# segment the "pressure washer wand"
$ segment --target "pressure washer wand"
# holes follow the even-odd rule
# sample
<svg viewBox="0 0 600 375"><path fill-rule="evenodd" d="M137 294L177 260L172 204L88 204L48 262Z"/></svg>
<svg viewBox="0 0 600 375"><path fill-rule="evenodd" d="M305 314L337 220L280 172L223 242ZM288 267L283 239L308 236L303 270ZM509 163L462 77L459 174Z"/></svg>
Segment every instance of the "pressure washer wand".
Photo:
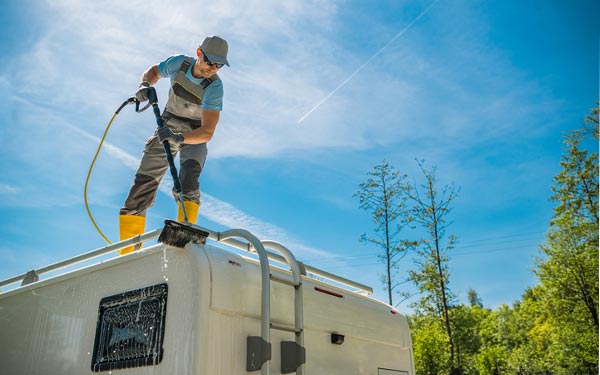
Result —
<svg viewBox="0 0 600 375"><path fill-rule="evenodd" d="M185 223L188 223L188 219L184 203L181 184L179 179L178 174L171 151L170 145L168 140L163 141L163 145L169 166L170 172L172 176L175 190L178 195L182 208ZM144 112L151 104L155 116L158 128L161 128L165 126L162 119L158 105L158 100L155 88L153 87L148 87L148 95L149 103L141 109L139 109L139 102L136 102L136 112Z"/></svg>

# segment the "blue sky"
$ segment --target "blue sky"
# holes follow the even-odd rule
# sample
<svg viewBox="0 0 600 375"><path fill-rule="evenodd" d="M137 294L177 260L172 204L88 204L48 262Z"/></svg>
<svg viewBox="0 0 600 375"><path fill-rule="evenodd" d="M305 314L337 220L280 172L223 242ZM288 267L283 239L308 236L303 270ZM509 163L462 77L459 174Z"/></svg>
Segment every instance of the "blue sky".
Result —
<svg viewBox="0 0 600 375"><path fill-rule="evenodd" d="M373 166L385 159L419 183L420 177L415 157L437 167L440 183L461 186L448 230L459 239L450 256L451 290L464 302L469 288L474 288L489 308L514 301L536 281L531 269L552 214L553 204L548 200L553 177L559 170L563 133L579 126L598 98L599 5L598 1L270 1L164 2L156 1L59 1L5 0L0 18L1 66L0 71L0 213L4 221L0 229L0 280L105 245L88 218L82 198L86 173L106 125L118 105L134 93L143 70L173 54L192 54L205 35L218 34L229 40L231 67L220 71L225 87L224 109L201 181L202 205L199 224L216 230L239 226L288 246L306 263L372 286L378 299L386 298L377 274L384 270L376 251L358 242L361 233L372 230L370 217L352 196ZM117 215L130 185L144 141L156 125L150 111L139 115L127 107L114 122L91 179L88 196L96 221L109 239L118 239ZM167 175L148 218L148 228L159 228L165 218L175 216L175 205L168 191L172 182ZM164 104L169 86L164 79L157 86L160 102ZM409 255L403 269L413 266ZM406 311L410 300L399 306Z"/></svg>

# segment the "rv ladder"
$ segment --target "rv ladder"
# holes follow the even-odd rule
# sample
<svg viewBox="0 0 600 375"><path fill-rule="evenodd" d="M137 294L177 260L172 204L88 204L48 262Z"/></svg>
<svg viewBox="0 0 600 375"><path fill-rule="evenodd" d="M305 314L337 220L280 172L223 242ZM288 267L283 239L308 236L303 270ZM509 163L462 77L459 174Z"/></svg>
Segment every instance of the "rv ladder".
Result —
<svg viewBox="0 0 600 375"><path fill-rule="evenodd" d="M270 329L284 329L295 333L295 342L282 341L281 346L281 373L290 373L294 372L298 375L304 375L304 369L302 365L305 361L303 321L303 297L301 273L301 269L293 254L281 244L273 241L260 241L248 231L240 229L231 229L216 235L218 241L224 241L233 237L241 237L248 241L258 254L261 270L261 336L251 336L247 338L247 352L246 371L251 372L261 370L261 375L269 375L269 362L271 358ZM295 291L294 303L295 307L294 328L270 322L270 282L272 278L270 270L268 257L265 246L280 253L291 270L293 281L277 277L272 279L293 286Z"/></svg>
<svg viewBox="0 0 600 375"><path fill-rule="evenodd" d="M294 326L279 324L271 322L270 324L271 328L295 333L295 342L285 341L281 341L281 373L285 374L294 372L298 375L304 375L304 365L306 358L304 344L303 296L302 275L305 274L305 268L296 259L290 250L285 247L278 242L265 240L262 243L264 247L277 251L284 257L292 273L292 280L275 276L271 274L269 276L271 280L294 287L294 309L295 313L294 320Z"/></svg>
<svg viewBox="0 0 600 375"><path fill-rule="evenodd" d="M299 334L303 332L303 330L291 325L278 323L271 322L270 325L271 328L274 329L283 331L292 332Z"/></svg>

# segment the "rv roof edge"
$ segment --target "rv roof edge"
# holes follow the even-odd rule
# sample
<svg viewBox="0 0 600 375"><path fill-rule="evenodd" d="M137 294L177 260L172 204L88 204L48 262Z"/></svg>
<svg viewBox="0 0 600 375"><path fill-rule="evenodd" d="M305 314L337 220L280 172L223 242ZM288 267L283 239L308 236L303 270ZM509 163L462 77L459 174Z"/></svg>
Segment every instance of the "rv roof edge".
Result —
<svg viewBox="0 0 600 375"><path fill-rule="evenodd" d="M12 284L20 281L24 279L33 271L39 276L45 273L53 271L85 261L132 245L150 240L159 236L162 229L157 229L138 236L93 250L43 267L38 269L31 270L25 273L11 277L7 279L0 281L0 287Z"/></svg>
<svg viewBox="0 0 600 375"><path fill-rule="evenodd" d="M161 233L162 229L156 229L138 236L93 250L49 265L41 268L32 270L0 281L0 288L9 285L22 281L32 271L39 275L56 270L98 257L116 250L159 237ZM349 287L357 289L356 293L369 295L373 294L373 289L368 286L343 277L306 264L303 264L307 272L312 274ZM221 232L214 231L197 225L189 224L185 224L191 227L208 233L208 238L219 243L223 243L238 249L249 252L257 253L250 243L241 241L231 238L223 238ZM287 265L288 263L284 256L266 250L268 258ZM277 242L271 241L267 243L274 244Z"/></svg>
<svg viewBox="0 0 600 375"><path fill-rule="evenodd" d="M373 294L373 289L368 286L340 276L306 264L304 264L306 271L320 277L351 287L356 288L358 293L369 295ZM209 233L208 238L214 241L226 244L241 250L251 252L256 252L249 243L237 240L231 238L223 239L220 232L213 231L207 228L195 225L189 225L192 227ZM281 255L266 251L267 255L269 258L284 264L288 263L286 259ZM266 242L272 245L277 244L277 242L267 240Z"/></svg>

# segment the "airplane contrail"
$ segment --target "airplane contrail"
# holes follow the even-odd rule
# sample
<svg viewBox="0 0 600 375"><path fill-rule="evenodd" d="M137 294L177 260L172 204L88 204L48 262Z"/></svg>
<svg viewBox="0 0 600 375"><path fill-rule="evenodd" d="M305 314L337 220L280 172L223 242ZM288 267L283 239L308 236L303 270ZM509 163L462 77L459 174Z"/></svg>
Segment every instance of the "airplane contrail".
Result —
<svg viewBox="0 0 600 375"><path fill-rule="evenodd" d="M412 21L381 48L374 54L348 77L318 103L310 110L297 121L297 124L299 124L309 116L313 112L318 108L327 100L341 88L346 84L357 74L361 71L377 56L392 43L400 37L434 6L441 0L436 0L431 4Z"/></svg>

